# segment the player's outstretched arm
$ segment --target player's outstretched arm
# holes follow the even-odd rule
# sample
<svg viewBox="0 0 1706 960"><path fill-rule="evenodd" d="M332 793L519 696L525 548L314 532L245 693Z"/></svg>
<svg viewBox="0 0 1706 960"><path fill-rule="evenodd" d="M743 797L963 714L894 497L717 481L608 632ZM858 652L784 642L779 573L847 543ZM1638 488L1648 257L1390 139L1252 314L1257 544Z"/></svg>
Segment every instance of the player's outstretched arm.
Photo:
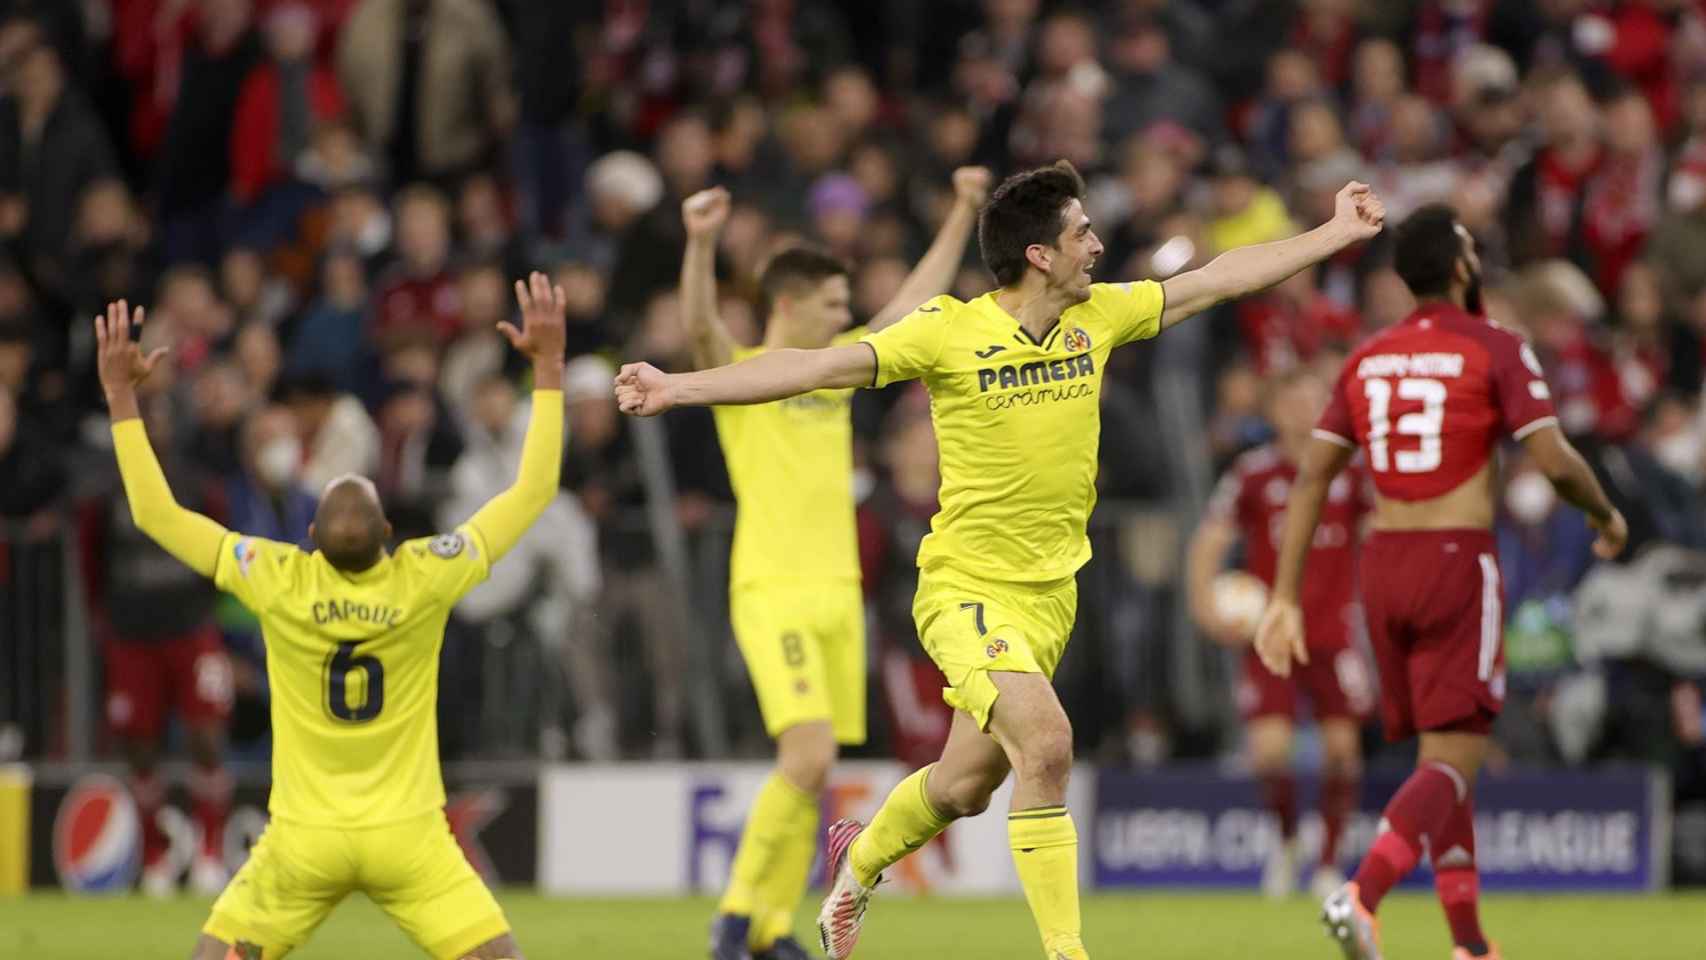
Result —
<svg viewBox="0 0 1706 960"><path fill-rule="evenodd" d="M682 203L682 215L687 234L687 242L680 275L681 316L692 347L694 363L699 368L723 366L732 360L736 344L723 323L718 312L715 273L716 241L729 216L731 200L728 191L720 186L692 194Z"/></svg>
<svg viewBox="0 0 1706 960"><path fill-rule="evenodd" d="M1528 434L1522 441L1525 451L1551 483L1560 496L1583 512L1598 536L1593 546L1595 555L1603 559L1612 559L1621 553L1627 541L1628 531L1625 519L1610 501L1590 466L1564 435L1555 423Z"/></svg>
<svg viewBox="0 0 1706 960"><path fill-rule="evenodd" d="M1270 287L1356 243L1375 237L1382 229L1385 213L1382 201L1367 185L1352 181L1337 194L1333 219L1297 237L1228 250L1200 268L1164 280L1165 308L1160 322L1161 330L1216 305Z"/></svg>
<svg viewBox="0 0 1706 960"><path fill-rule="evenodd" d="M135 388L150 375L167 351L161 347L144 356L136 340L146 313L140 306L132 317L127 301L110 302L105 315L95 317L98 374L109 407L114 450L135 526L182 562L203 576L214 577L219 548L227 530L216 521L181 506L175 499L147 437L141 417Z"/></svg>
<svg viewBox="0 0 1706 960"><path fill-rule="evenodd" d="M1332 481L1349 464L1355 449L1317 437L1310 442L1288 500L1273 592L1257 632L1255 648L1264 665L1278 676L1288 676L1293 659L1301 663L1308 662L1299 603L1300 587L1307 555Z"/></svg>
<svg viewBox="0 0 1706 960"><path fill-rule="evenodd" d="M954 204L925 254L915 266L891 300L868 322L868 330L873 333L890 326L933 297L948 291L963 260L965 250L990 187L991 173L986 167L968 167L958 168L953 174Z"/></svg>
<svg viewBox="0 0 1706 960"><path fill-rule="evenodd" d="M654 416L680 406L737 405L765 403L827 388L847 388L873 385L876 367L875 350L864 342L813 350L795 349L772 350L728 366L681 374L667 374L648 363L624 364L615 379L615 390L621 412L639 416Z"/></svg>
<svg viewBox="0 0 1706 960"><path fill-rule="evenodd" d="M481 508L469 521L485 541L492 563L509 551L552 502L560 487L563 440L564 402L562 392L564 360L566 297L561 287L553 287L546 276L535 271L526 282L517 280L515 287L523 324L520 329L505 321L497 327L516 349L532 359L534 386L530 418L516 481Z"/></svg>

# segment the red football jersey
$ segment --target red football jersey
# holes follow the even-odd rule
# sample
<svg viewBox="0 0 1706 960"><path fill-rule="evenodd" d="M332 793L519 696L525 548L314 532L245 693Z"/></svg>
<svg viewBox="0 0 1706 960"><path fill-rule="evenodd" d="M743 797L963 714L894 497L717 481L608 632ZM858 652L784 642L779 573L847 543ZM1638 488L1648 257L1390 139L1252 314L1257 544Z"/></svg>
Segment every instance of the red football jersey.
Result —
<svg viewBox="0 0 1706 960"><path fill-rule="evenodd" d="M1362 517L1372 507L1362 463L1355 462L1332 481L1313 540L1301 596L1307 642L1311 649L1338 650L1349 644L1355 594L1358 534ZM1233 524L1241 535L1245 550L1244 568L1272 588L1277 569L1278 551L1283 537L1285 509L1298 469L1270 444L1241 455L1219 481L1208 508L1210 518Z"/></svg>
<svg viewBox="0 0 1706 960"><path fill-rule="evenodd" d="M1438 303L1424 306L1399 323L1371 337L1348 358L1314 435L1348 447L1362 446L1376 488L1382 496L1409 502L1442 496L1470 479L1487 463L1500 437L1506 433L1518 439L1557 421L1548 387L1535 352L1521 336L1484 318L1472 316L1452 306Z"/></svg>

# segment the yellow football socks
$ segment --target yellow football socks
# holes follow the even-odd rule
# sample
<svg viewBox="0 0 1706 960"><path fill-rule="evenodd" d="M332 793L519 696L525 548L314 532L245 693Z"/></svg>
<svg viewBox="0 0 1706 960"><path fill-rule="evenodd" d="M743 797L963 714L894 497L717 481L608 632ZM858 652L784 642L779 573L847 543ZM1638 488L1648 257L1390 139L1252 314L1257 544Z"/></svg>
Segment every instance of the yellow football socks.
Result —
<svg viewBox="0 0 1706 960"><path fill-rule="evenodd" d="M1082 944L1078 890L1077 837L1073 821L1064 805L1016 811L1009 815L1009 837L1016 869L1041 935L1047 960L1089 960Z"/></svg>
<svg viewBox="0 0 1706 960"><path fill-rule="evenodd" d="M790 858L789 853L802 846L809 851L814 846L818 812L817 800L785 779L780 773L772 772L761 788L750 810L732 866L729 884L719 908L722 913L757 918L754 913L762 906L783 909L783 905L765 895L781 883L777 876L783 863L797 861L798 853ZM803 890L803 876L798 886Z"/></svg>
<svg viewBox="0 0 1706 960"><path fill-rule="evenodd" d="M815 802L808 811L801 811L782 850L776 857L771 875L758 889L749 942L755 953L768 949L777 939L792 933L796 910L806 890L812 865L817 854L819 813Z"/></svg>
<svg viewBox="0 0 1706 960"><path fill-rule="evenodd" d="M952 820L933 809L926 794L925 784L933 763L911 774L893 789L867 827L851 845L847 855L855 877L865 887L872 887L884 869L920 847L941 832Z"/></svg>

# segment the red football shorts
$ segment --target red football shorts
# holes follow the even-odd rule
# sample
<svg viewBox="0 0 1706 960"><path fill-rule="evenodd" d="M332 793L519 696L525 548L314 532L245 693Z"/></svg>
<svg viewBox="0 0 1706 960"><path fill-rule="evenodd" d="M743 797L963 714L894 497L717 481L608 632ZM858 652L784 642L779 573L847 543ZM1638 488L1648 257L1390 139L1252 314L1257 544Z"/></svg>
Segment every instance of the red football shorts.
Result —
<svg viewBox="0 0 1706 960"><path fill-rule="evenodd" d="M106 714L113 733L129 738L156 739L163 733L169 709L177 711L186 724L197 726L224 721L229 715L233 698L233 676L230 662L217 630L210 626L184 635L143 641L108 636L104 645L107 682Z"/></svg>
<svg viewBox="0 0 1706 960"><path fill-rule="evenodd" d="M1294 663L1289 677L1279 677L1266 668L1252 649L1244 653L1242 673L1237 691L1237 704L1245 720L1276 716L1294 720L1298 713L1300 690L1307 698L1316 721L1341 718L1359 720L1368 714L1373 696L1372 679L1362 656L1352 647L1347 646L1334 650L1310 650L1309 664Z"/></svg>
<svg viewBox="0 0 1706 960"><path fill-rule="evenodd" d="M1387 739L1400 741L1423 731L1449 731L1488 734L1501 708L1505 691L1505 664L1502 646L1503 592L1493 535L1487 530L1443 530L1435 531L1374 531L1361 547L1363 602L1381 690L1381 715Z"/></svg>

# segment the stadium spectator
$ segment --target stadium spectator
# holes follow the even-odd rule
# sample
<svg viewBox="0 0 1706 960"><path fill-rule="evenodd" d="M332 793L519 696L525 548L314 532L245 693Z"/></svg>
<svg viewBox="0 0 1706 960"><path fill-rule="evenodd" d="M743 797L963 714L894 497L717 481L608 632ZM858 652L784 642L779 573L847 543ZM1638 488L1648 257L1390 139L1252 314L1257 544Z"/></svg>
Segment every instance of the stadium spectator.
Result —
<svg viewBox="0 0 1706 960"><path fill-rule="evenodd" d="M400 331L422 331L442 348L464 330L459 293L448 265L451 252L450 210L442 192L419 183L400 192L394 204L397 232L396 261L377 282L373 296L374 311L367 334L376 342Z"/></svg>
<svg viewBox="0 0 1706 960"><path fill-rule="evenodd" d="M14 394L6 385L0 383L0 521L29 523L38 535L51 528L51 518L41 513L61 496L65 474L57 450L35 425L23 417Z"/></svg>
<svg viewBox="0 0 1706 960"><path fill-rule="evenodd" d="M281 386L282 398L295 417L306 453L300 477L301 489L317 497L331 479L350 473L366 475L376 472L380 458L379 429L359 400L321 375L304 374Z"/></svg>
<svg viewBox="0 0 1706 960"><path fill-rule="evenodd" d="M175 69L177 87L161 151L158 190L166 259L171 263L188 259L213 264L232 233L228 192L231 180L231 142L242 83L262 57L262 45L253 27L251 0L203 0L195 7L194 31Z"/></svg>
<svg viewBox="0 0 1706 960"><path fill-rule="evenodd" d="M658 560L650 532L635 509L646 504L647 488L635 450L632 425L621 421L611 387L615 370L601 358L586 356L572 360L565 374L565 394L568 411L564 483L595 522L603 580L594 635L588 638L596 653L577 652L581 666L576 687L588 710L621 709L614 669L595 665L612 657L612 637L638 635L650 683L652 706L652 754L664 759L682 754L684 678L679 668L680 647L689 630ZM664 325L677 331L683 326L672 316ZM626 623L633 634L621 633Z"/></svg>
<svg viewBox="0 0 1706 960"><path fill-rule="evenodd" d="M1175 59L1167 30L1161 21L1140 16L1123 22L1113 36L1109 52L1112 81L1106 108L1103 133L1106 144L1117 144L1160 123L1169 123L1192 132L1203 144L1216 144L1225 136L1221 121L1223 110L1218 96L1203 74Z"/></svg>
<svg viewBox="0 0 1706 960"><path fill-rule="evenodd" d="M298 320L290 336L286 352L285 370L292 375L315 374L323 376L336 386L347 389L354 385L360 360L367 302L367 282L361 259L352 249L339 247L327 253L320 267L319 296Z"/></svg>
<svg viewBox="0 0 1706 960"><path fill-rule="evenodd" d="M336 118L344 109L342 94L333 71L314 60L316 17L309 5L293 0L276 5L266 15L264 37L268 57L248 74L239 93L231 143L232 196L240 205L251 205L289 177L311 145L314 125Z"/></svg>
<svg viewBox="0 0 1706 960"><path fill-rule="evenodd" d="M507 691L503 700L468 712L476 717L500 717L523 710L530 702L537 711L552 701L555 673L547 667L543 677L529 672L527 655L514 653L515 637L531 637L539 646L538 657L547 666L560 654L574 693L576 715L571 742L580 758L604 763L618 758L616 719L612 703L603 698L611 688L607 661L592 639L596 634L592 625L601 584L596 528L573 495L562 491L487 580L466 597L453 614L458 623L470 627L486 652L484 665L465 655L469 679L480 680L482 666L489 668L502 657L507 676L486 678L486 689ZM528 416L512 382L495 372L475 386L467 408L471 413L466 446L449 473L450 492L440 511L442 527L505 488L518 465ZM539 611L533 601L542 587L550 599L548 611ZM465 681L458 683L466 702L479 703ZM544 727L555 728L558 717L544 716ZM463 736L463 743L481 743L482 738ZM532 748L529 735L517 747ZM487 735L486 740L511 740Z"/></svg>
<svg viewBox="0 0 1706 960"><path fill-rule="evenodd" d="M499 137L513 124L515 113L507 39L489 5L473 0L363 0L346 21L338 39L337 71L357 128L372 152L385 158L391 184L402 185L426 178L447 189L458 178L494 161Z"/></svg>
<svg viewBox="0 0 1706 960"><path fill-rule="evenodd" d="M58 303L70 297L79 279L70 272L71 242L79 201L86 188L116 168L110 142L93 108L71 83L59 52L34 26L24 26L24 44L9 51L4 65L6 96L0 99L0 237L23 252L22 263L36 286Z"/></svg>

